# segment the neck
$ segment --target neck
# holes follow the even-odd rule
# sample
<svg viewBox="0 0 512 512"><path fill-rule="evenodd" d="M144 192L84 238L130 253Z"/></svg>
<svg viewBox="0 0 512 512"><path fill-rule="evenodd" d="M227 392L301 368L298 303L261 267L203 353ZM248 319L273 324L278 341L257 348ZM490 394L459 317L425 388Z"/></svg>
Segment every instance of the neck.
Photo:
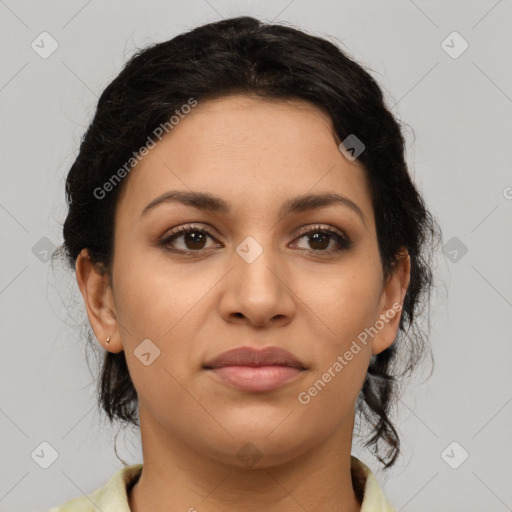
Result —
<svg viewBox="0 0 512 512"><path fill-rule="evenodd" d="M141 431L146 434L142 439L144 458L144 464L141 476L128 494L131 512L162 512L170 509L192 512L238 512L242 510L249 512L304 512L318 512L327 510L339 512L360 512L360 504L353 487L350 466L352 428L345 429L349 435L334 434L320 445L315 446L296 457L291 456L281 463L252 468L235 466L221 462L216 458L195 453L191 447L167 438L166 443L159 444L157 440L166 439L144 422L141 415Z"/></svg>

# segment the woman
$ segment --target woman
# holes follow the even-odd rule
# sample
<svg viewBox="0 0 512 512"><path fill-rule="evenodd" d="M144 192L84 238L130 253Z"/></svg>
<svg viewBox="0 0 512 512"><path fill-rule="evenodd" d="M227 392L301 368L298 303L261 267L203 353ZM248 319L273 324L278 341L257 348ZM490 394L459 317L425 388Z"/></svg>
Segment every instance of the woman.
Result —
<svg viewBox="0 0 512 512"><path fill-rule="evenodd" d="M122 468L100 489L51 510L55 512L90 510L93 503L103 512L190 511L394 511L369 468L350 453L357 412L371 431L366 443L387 469L399 455L399 438L388 414L396 394L395 381L413 368L427 343L415 322L418 305L432 283L428 258L437 226L408 175L400 126L384 104L381 90L369 74L332 43L287 26L267 24L246 16L205 25L137 53L104 92L67 179L68 215L64 225L65 255L75 271L92 330L106 350L99 387L99 400L108 417L140 426L144 463Z"/></svg>

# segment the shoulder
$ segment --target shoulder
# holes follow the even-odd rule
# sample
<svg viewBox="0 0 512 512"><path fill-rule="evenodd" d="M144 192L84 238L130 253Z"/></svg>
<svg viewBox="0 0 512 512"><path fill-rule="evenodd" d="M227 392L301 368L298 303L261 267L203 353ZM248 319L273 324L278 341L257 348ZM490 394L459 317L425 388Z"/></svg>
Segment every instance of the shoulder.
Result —
<svg viewBox="0 0 512 512"><path fill-rule="evenodd" d="M390 503L385 496L370 468L361 461L355 457L351 455L351 470L354 489L359 496L361 501L361 507L360 512L398 512Z"/></svg>
<svg viewBox="0 0 512 512"><path fill-rule="evenodd" d="M88 494L70 500L58 506L51 508L46 512L94 512L99 509L103 512L130 512L128 501L128 489L133 484L140 474L142 470L143 464L136 464L134 465L126 466L116 472L104 486Z"/></svg>
<svg viewBox="0 0 512 512"><path fill-rule="evenodd" d="M117 471L105 485L89 494L72 499L59 506L52 508L46 512L94 512L99 509L103 512L130 512L127 491L139 476L144 464L135 465L127 466ZM360 512L396 512L384 495L375 477L369 467L355 457L351 455L351 468L353 483L355 489L362 502Z"/></svg>

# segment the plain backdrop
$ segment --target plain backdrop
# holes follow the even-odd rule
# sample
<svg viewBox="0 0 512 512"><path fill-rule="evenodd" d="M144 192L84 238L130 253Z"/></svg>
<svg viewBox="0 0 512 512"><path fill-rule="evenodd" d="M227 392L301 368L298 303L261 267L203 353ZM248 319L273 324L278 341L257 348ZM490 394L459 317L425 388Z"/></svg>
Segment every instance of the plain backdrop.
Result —
<svg viewBox="0 0 512 512"><path fill-rule="evenodd" d="M377 78L395 115L406 124L407 156L412 176L443 229L443 240L434 263L438 284L433 297L430 341L436 364L429 380L426 366L411 380L399 404L397 420L403 451L395 467L385 473L376 459L355 440L353 452L372 468L387 497L400 512L471 512L512 510L512 386L511 382L512 328L512 175L511 171L512 69L511 0L487 1L309 1L301 0L245 1L210 0L170 1L40 1L0 0L0 36L1 176L0 201L1 251L0 276L1 346L0 369L0 511L21 512L43 510L100 487L122 466L114 451L116 429L109 426L95 406L95 357L87 363L82 332L77 326L86 318L74 275L50 264L49 255L62 241L62 223L65 217L64 181L83 134L92 117L98 96L137 48L168 39L203 23L244 14L294 25L338 43ZM129 464L141 462L139 434L129 431L117 439L118 454Z"/></svg>

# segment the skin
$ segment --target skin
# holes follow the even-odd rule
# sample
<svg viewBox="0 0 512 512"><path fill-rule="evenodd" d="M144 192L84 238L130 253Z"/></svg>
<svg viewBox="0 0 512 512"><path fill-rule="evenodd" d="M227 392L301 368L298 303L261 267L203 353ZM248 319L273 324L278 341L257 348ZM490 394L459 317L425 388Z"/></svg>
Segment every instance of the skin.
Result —
<svg viewBox="0 0 512 512"><path fill-rule="evenodd" d="M201 102L130 172L116 208L113 283L93 266L84 248L76 263L76 275L92 328L101 344L110 335L109 351L125 351L129 371L138 394L144 471L128 497L133 512L186 511L360 511L351 480L350 457L356 400L365 378L370 358L394 343L401 314L396 314L308 404L299 403L298 394L309 389L365 329L403 300L409 283L410 261L406 254L388 280L384 281L369 187L361 163L344 158L338 147L331 120L325 112L302 100L265 100L252 96L237 95ZM297 379L274 391L263 393L242 392L219 381L203 368L205 361L227 350L242 346L278 346L288 350L308 366ZM231 214L203 211L178 203L161 204L139 217L146 204L169 190L208 192L224 199L232 208ZM279 209L285 200L303 194L328 192L347 196L361 208L365 222L349 207L339 204L279 217ZM156 245L174 228L189 223L212 230L200 245L180 236L169 244L177 250L196 250L191 256ZM318 225L346 233L353 245L337 252L338 243L332 237L322 244L298 231ZM249 264L235 250L248 235L255 239L264 252ZM133 352L148 337L160 350L160 356L146 367ZM261 458L252 465L236 456L245 444L251 443Z"/></svg>

